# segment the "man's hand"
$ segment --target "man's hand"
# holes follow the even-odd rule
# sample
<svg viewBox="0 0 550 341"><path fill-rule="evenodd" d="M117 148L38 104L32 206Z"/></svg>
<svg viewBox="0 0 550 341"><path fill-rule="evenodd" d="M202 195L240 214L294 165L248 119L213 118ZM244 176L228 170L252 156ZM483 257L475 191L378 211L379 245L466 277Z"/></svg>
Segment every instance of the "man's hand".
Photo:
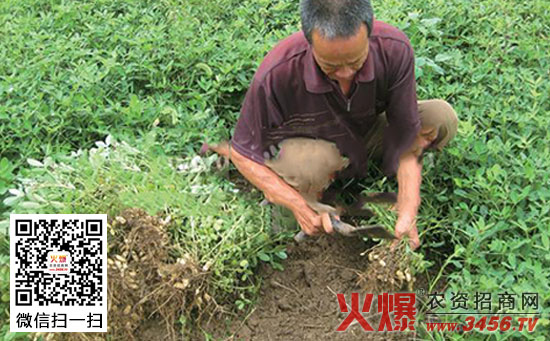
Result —
<svg viewBox="0 0 550 341"><path fill-rule="evenodd" d="M296 206L291 208L292 211L298 223L303 231L308 235L317 235L323 232L328 233L333 233L333 228L331 223L329 214L326 212L318 214L308 206Z"/></svg>
<svg viewBox="0 0 550 341"><path fill-rule="evenodd" d="M420 242L416 225L416 219L409 217L402 216L399 217L395 227L395 234L398 239L393 242L391 246L393 250L399 242L404 236L408 236L410 248L414 250L420 246Z"/></svg>

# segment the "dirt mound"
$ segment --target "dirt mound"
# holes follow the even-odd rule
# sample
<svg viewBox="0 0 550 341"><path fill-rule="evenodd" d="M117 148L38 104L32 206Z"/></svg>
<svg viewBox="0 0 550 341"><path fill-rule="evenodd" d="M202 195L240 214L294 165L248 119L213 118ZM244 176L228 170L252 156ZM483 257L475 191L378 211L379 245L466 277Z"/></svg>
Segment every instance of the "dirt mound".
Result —
<svg viewBox="0 0 550 341"><path fill-rule="evenodd" d="M141 209L127 209L113 219L109 219L108 262L108 334L88 333L47 334L45 339L68 340L181 340L182 334L175 330L177 318L192 315L200 322L200 315L207 311L209 297L206 293L207 274L198 267L197 262L189 256L176 259L171 256L174 250L166 229L169 219L151 216Z"/></svg>
<svg viewBox="0 0 550 341"><path fill-rule="evenodd" d="M170 257L171 246L169 237L164 228L167 222L157 217L153 217L139 209L127 209L110 224L116 238L110 243L108 263L109 331L114 338L138 339L138 329L145 321L154 317L160 320L163 325L168 339L177 339L177 333L174 329L176 319L183 313L188 316L195 305L200 304L201 297L196 293L202 293L204 279L196 263L190 256L175 260Z"/></svg>
<svg viewBox="0 0 550 341"><path fill-rule="evenodd" d="M392 252L385 246L376 246L365 252L369 246L359 239L325 236L318 239L290 246L287 251L289 256L284 265L284 271L275 271L268 267L262 268L260 272L264 279L258 304L250 316L233 329L235 338L245 340L363 340L403 340L414 337L413 333L379 332L365 332L356 321L343 332L335 331L348 314L340 312L336 294L344 292L348 306L352 292L359 292L362 299L364 293L395 292L413 282L406 267L406 262L401 249ZM377 313L376 295L370 313L363 314L370 325L377 330L381 314Z"/></svg>

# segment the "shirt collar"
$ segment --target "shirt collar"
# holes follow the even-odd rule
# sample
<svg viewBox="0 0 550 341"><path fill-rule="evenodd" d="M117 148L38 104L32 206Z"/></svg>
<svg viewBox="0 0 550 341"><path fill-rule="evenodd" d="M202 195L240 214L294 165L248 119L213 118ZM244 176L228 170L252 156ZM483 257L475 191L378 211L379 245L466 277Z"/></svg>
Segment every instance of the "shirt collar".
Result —
<svg viewBox="0 0 550 341"><path fill-rule="evenodd" d="M314 58L312 48L309 43L308 46L305 57L304 70L304 79L307 91L314 93L325 93L333 91L333 89L330 83L330 79L324 74L317 64ZM369 53L365 62L362 67L355 76L355 82L371 82L374 78L374 59L372 55L372 49L369 48Z"/></svg>

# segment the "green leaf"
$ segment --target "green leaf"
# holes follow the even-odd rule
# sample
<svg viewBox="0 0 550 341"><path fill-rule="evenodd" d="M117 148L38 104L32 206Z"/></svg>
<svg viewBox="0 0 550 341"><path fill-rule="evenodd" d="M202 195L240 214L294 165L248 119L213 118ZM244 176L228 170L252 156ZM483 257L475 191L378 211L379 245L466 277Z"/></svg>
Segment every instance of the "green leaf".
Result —
<svg viewBox="0 0 550 341"><path fill-rule="evenodd" d="M431 18L429 19L423 19L421 20L421 24L426 25L424 26L428 27L434 26L441 21L441 19L439 18Z"/></svg>
<svg viewBox="0 0 550 341"><path fill-rule="evenodd" d="M283 271L284 269L284 267L279 263L276 262L272 263L273 270L274 269L279 271Z"/></svg>
<svg viewBox="0 0 550 341"><path fill-rule="evenodd" d="M544 231L541 235L541 237L542 243L545 249L550 249L550 240L547 233L545 232Z"/></svg>
<svg viewBox="0 0 550 341"><path fill-rule="evenodd" d="M22 332L17 332L15 333L9 332L4 335L4 341L12 341L24 337L22 336L30 335L30 333Z"/></svg>
<svg viewBox="0 0 550 341"><path fill-rule="evenodd" d="M20 203L20 205L21 207L27 209L38 209L42 207L41 205L35 202L27 201Z"/></svg>
<svg viewBox="0 0 550 341"><path fill-rule="evenodd" d="M517 264L516 262L516 258L515 254L510 253L509 255L508 253L508 260L510 264L513 268L515 268Z"/></svg>
<svg viewBox="0 0 550 341"><path fill-rule="evenodd" d="M7 235L9 232L9 226L10 222L9 219L4 220L0 221L0 235Z"/></svg>
<svg viewBox="0 0 550 341"><path fill-rule="evenodd" d="M210 77L213 75L213 72L211 68L206 64L201 62L196 64L195 67L204 71L205 71L207 76Z"/></svg>
<svg viewBox="0 0 550 341"><path fill-rule="evenodd" d="M258 255L259 259L263 261L267 262L271 259L266 253L262 252L261 251Z"/></svg>
<svg viewBox="0 0 550 341"><path fill-rule="evenodd" d="M10 196L3 200L4 205L8 206L12 206L21 199L20 198L20 197L16 196Z"/></svg>
<svg viewBox="0 0 550 341"><path fill-rule="evenodd" d="M30 158L28 158L27 161L28 164L34 167L43 167L44 165L43 163L37 160Z"/></svg>
<svg viewBox="0 0 550 341"><path fill-rule="evenodd" d="M285 251L280 251L276 253L276 256L280 258L281 259L287 259L287 255Z"/></svg>
<svg viewBox="0 0 550 341"><path fill-rule="evenodd" d="M0 175L1 173L3 178L4 177L11 173L13 167L12 163L6 158L4 156L1 160L0 158Z"/></svg>
<svg viewBox="0 0 550 341"><path fill-rule="evenodd" d="M435 60L437 62L444 62L449 60L453 58L453 56L449 54L441 53L436 55Z"/></svg>

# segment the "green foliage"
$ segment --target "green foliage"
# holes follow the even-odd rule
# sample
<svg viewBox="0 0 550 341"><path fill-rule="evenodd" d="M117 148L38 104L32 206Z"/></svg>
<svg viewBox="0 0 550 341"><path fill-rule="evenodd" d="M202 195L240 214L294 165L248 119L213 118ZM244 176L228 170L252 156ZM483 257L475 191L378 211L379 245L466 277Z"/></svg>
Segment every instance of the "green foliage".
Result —
<svg viewBox="0 0 550 341"><path fill-rule="evenodd" d="M166 211L178 222L172 236L184 252L192 252L216 275L215 290L221 293L235 292L236 305L244 308L255 288L249 280L259 259L277 266L286 255L267 232L269 213L237 192L231 184L207 172L214 158L196 159L192 157L203 139L227 139L237 118L241 101L260 61L275 42L299 28L298 1L176 1L114 1L11 0L0 2L0 185L0 213L7 207L17 212L116 212L126 206L145 207L149 212ZM550 115L550 55L549 23L550 5L546 0L516 2L451 0L409 1L389 0L374 4L376 17L404 30L415 49L419 99L444 98L452 104L460 118L458 137L441 153L425 156L422 201L418 224L427 260L419 258L420 270L433 265L439 275L431 279L430 288L443 278L448 284L446 292L539 292L544 318L534 334L456 334L453 339L549 338L550 226L550 174ZM115 151L105 141L94 153L86 152L77 157L60 157L72 150L87 150L108 134L131 141L154 129L157 142L138 143L139 150L123 145ZM395 189L395 185L377 176L364 184L371 189ZM180 161L197 172L177 172L174 161L162 153L187 155ZM380 221L391 227L395 217L379 212ZM437 340L448 336L433 334Z"/></svg>
<svg viewBox="0 0 550 341"><path fill-rule="evenodd" d="M10 276L9 269L9 256L4 254L0 254L0 294L1 292L0 301L0 325L2 326L0 330L0 335L5 335L9 330L9 300L10 302L9 291ZM4 242L2 239L0 242Z"/></svg>
<svg viewBox="0 0 550 341"><path fill-rule="evenodd" d="M550 83L546 82L550 65L550 43L547 36L550 5L545 1L516 2L512 3L493 1L470 2L433 0L428 2L388 1L375 8L378 18L400 26L410 38L417 57L417 77L419 98L444 98L454 106L460 120L458 136L445 151L425 158L422 191L423 201L418 222L422 240L431 254L438 254L439 269L450 274L444 279L448 283L447 296L452 292L491 292L495 300L497 294L507 292L521 296L523 292L539 292L542 317L535 333L512 331L503 336L476 334L452 337L456 340L467 338L477 339L532 338L545 339L549 338L550 266L550 222L548 202L550 198L550 156L548 127L550 123ZM366 186L387 190L387 183L371 183ZM449 317L448 322L456 322L456 317ZM387 224L391 226L391 218L385 217ZM426 290L436 287L433 281Z"/></svg>
<svg viewBox="0 0 550 341"><path fill-rule="evenodd" d="M163 127L164 144L167 151L193 152L193 143L199 143L206 135L228 137L239 110L240 103L257 66L269 48L279 39L296 27L296 4L267 0L251 2L225 0L214 2L194 1L82 1L76 2L27 0L23 1L5 1L0 4L0 55L3 61L0 66L0 139L3 145L0 154L17 162L28 157L40 157L79 148L89 148L94 141L110 133L116 136L138 136L157 125Z"/></svg>
<svg viewBox="0 0 550 341"><path fill-rule="evenodd" d="M11 213L107 213L112 217L127 207L140 207L152 214L160 213L171 218L170 233L178 253L174 259L186 255L198 260L202 269L211 273L212 282L209 294L218 300L239 298L251 303L257 284L251 277L254 269L265 255L276 266L286 257L284 244L279 243L286 235L271 236L269 212L260 208L250 195L234 195L239 191L232 183L213 174L211 167L217 156L213 155L207 158L193 157L178 159L165 156L160 145L154 141L154 134L149 134L144 142L135 148L125 143L116 143L110 138L97 142L98 147L62 158L57 162L48 157L44 161L28 160L32 167L23 171L19 179L21 186L3 201L11 207ZM3 224L7 225L9 217L5 215Z"/></svg>
<svg viewBox="0 0 550 341"><path fill-rule="evenodd" d="M14 166L12 164L7 158L3 158L1 159L0 160L0 196L1 196L6 193L13 181L15 177L13 173Z"/></svg>

